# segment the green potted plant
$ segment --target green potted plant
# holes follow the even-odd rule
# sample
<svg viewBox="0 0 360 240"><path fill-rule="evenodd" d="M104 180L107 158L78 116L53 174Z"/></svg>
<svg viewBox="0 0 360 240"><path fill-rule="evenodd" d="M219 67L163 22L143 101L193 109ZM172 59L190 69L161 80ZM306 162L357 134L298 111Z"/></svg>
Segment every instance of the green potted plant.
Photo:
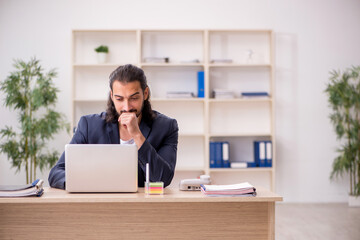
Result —
<svg viewBox="0 0 360 240"><path fill-rule="evenodd" d="M341 176L345 173L349 174L350 179L349 206L360 206L360 66L347 69L343 72L339 71L332 71L331 74L330 80L325 91L328 95L328 99L332 112L330 116L330 119L333 124L338 139L341 143L341 146L336 151L340 154L333 160L333 169L330 177L332 179L336 176Z"/></svg>
<svg viewBox="0 0 360 240"><path fill-rule="evenodd" d="M46 74L35 57L28 62L16 59L14 65L15 69L5 80L0 83L0 88L1 96L4 96L4 100L5 106L17 112L19 129L15 130L11 127L7 126L0 130L0 137L3 141L0 144L0 152L5 153L12 163L12 167L17 168L17 172L23 167L25 167L26 173L26 183L32 183L36 178L36 168L42 170L46 167L52 167L58 159L59 155L57 151L49 151L45 144L52 138L54 134L66 127L69 132L69 125L65 120L65 116L54 110L57 99L57 95L58 89L54 86L53 81L57 74L53 69Z"/></svg>
<svg viewBox="0 0 360 240"><path fill-rule="evenodd" d="M96 53L97 51L98 63L105 63L107 60L107 56L109 52L108 46L102 45L98 46L100 47L95 48Z"/></svg>

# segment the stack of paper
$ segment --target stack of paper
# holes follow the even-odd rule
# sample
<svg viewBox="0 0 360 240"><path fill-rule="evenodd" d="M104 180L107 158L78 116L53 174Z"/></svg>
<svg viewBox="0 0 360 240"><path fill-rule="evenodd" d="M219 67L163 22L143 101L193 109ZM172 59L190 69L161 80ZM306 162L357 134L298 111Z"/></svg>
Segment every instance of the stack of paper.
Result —
<svg viewBox="0 0 360 240"><path fill-rule="evenodd" d="M230 90L226 89L214 89L213 92L214 98L217 99L233 99L234 97L234 92Z"/></svg>
<svg viewBox="0 0 360 240"><path fill-rule="evenodd" d="M149 63L169 63L169 58L167 57L146 57L148 58L144 58L144 62Z"/></svg>
<svg viewBox="0 0 360 240"><path fill-rule="evenodd" d="M168 91L166 97L169 98L192 98L194 97L194 93L190 92L182 91Z"/></svg>
<svg viewBox="0 0 360 240"><path fill-rule="evenodd" d="M223 64L228 64L233 63L233 60L231 59L213 59L209 62L216 64L220 64L218 63Z"/></svg>
<svg viewBox="0 0 360 240"><path fill-rule="evenodd" d="M23 197L36 196L38 197L42 195L44 190L43 189L43 182L45 182L41 179L36 179L33 183L25 185L16 186L12 185L0 185L0 197Z"/></svg>
<svg viewBox="0 0 360 240"><path fill-rule="evenodd" d="M256 196L256 190L254 186L247 182L242 183L227 185L201 185L201 191L207 196Z"/></svg>

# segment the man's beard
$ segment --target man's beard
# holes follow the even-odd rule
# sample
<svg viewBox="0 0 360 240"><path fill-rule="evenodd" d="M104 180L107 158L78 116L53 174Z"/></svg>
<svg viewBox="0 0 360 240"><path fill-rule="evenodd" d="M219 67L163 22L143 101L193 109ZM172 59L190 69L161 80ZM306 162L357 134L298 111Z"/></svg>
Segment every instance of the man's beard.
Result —
<svg viewBox="0 0 360 240"><path fill-rule="evenodd" d="M116 110L116 119L118 119L122 113L126 113L129 112L129 113L133 112L135 113L137 118L139 118L140 114L141 115L144 105L145 104L142 104L141 109L140 113L139 111L138 113L137 109L130 109L129 111L121 110L120 113Z"/></svg>

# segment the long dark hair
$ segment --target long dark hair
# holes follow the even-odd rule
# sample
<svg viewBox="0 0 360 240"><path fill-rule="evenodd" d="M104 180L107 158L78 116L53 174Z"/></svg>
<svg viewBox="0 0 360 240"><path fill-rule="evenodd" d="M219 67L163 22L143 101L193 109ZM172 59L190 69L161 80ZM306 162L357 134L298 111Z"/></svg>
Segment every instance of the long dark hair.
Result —
<svg viewBox="0 0 360 240"><path fill-rule="evenodd" d="M137 81L139 81L143 92L145 91L146 87L148 87L146 77L143 70L137 67L130 64L120 66L111 73L109 77L109 83L111 91L113 90L113 85L114 81L119 81L123 83L127 83ZM111 93L110 91L107 103L106 118L105 117L106 122L117 122L119 115L116 110L113 102L111 97ZM154 119L155 115L152 109L150 101L150 88L148 98L144 100L142 111L142 120L147 121L145 122L150 122Z"/></svg>

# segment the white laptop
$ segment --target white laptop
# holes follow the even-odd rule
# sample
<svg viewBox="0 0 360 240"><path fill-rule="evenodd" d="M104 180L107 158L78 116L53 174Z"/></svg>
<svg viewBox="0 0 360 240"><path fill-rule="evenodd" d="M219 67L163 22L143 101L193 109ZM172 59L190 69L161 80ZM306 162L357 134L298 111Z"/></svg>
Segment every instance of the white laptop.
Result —
<svg viewBox="0 0 360 240"><path fill-rule="evenodd" d="M67 144L65 147L65 166L66 190L69 192L137 192L138 184L138 153L136 145L94 144Z"/></svg>

